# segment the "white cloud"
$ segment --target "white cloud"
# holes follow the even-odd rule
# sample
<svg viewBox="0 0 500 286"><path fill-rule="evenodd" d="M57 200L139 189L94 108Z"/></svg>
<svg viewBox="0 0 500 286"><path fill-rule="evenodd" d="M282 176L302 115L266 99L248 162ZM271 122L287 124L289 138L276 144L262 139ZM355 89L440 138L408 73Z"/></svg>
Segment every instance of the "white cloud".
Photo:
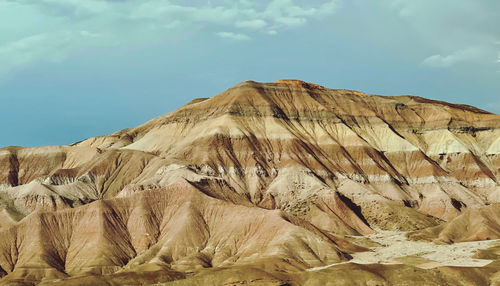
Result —
<svg viewBox="0 0 500 286"><path fill-rule="evenodd" d="M265 11L266 14L271 15L278 17L285 16L292 17L315 16L323 13L321 8L325 8L327 6L322 6L328 4L331 9L332 4L334 8L337 1L332 1L324 3L319 8L313 7L305 7L296 5L293 0L272 0L266 8Z"/></svg>
<svg viewBox="0 0 500 286"><path fill-rule="evenodd" d="M240 41L244 41L252 39L250 37L244 34L239 33L227 32L219 32L217 33L216 33L219 37L236 40Z"/></svg>
<svg viewBox="0 0 500 286"><path fill-rule="evenodd" d="M100 44L112 47L119 44L137 44L157 41L159 37L164 38L175 33L192 31L203 29L212 32L224 30L215 34L220 37L236 40L250 40L249 29L254 34L276 34L282 30L306 24L309 20L317 19L335 12L337 0L318 0L313 2L302 0L273 0L261 1L235 0L214 0L196 5L183 1L163 0L6 0L10 5L2 5L0 1L0 12L10 14L5 9L25 9L23 16L24 23L32 23L27 19L42 18L36 21L41 24L30 28L23 24L23 33L16 34L16 29L1 30L4 43L0 38L0 76L13 73L32 64L64 59L77 49L87 45ZM50 24L43 26L44 22Z"/></svg>
<svg viewBox="0 0 500 286"><path fill-rule="evenodd" d="M422 0L417 1L411 0L385 0L391 7L397 11L401 19L409 25L421 42L426 43L430 49L434 50L436 54L426 57L421 63L425 65L435 67L450 67L458 63L467 62L492 64L496 62L496 54L500 49L494 44L498 39L498 35L500 24L500 18L497 14L500 7L500 1L481 1L455 0L452 5L446 1Z"/></svg>
<svg viewBox="0 0 500 286"><path fill-rule="evenodd" d="M242 28L259 29L263 28L267 26L267 22L261 19L254 19L250 20L238 21L234 25L238 28Z"/></svg>
<svg viewBox="0 0 500 286"><path fill-rule="evenodd" d="M101 36L101 34L87 31L86 30L82 30L81 32L80 30L80 35L85 36L83 37L96 38Z"/></svg>
<svg viewBox="0 0 500 286"><path fill-rule="evenodd" d="M286 26L299 26L304 24L308 21L307 20L306 18L292 17L279 17L275 19L277 23L282 24Z"/></svg>
<svg viewBox="0 0 500 286"><path fill-rule="evenodd" d="M467 62L482 62L491 57L492 53L494 56L495 51L488 47L475 46L464 49L456 51L453 53L444 56L440 54L433 55L423 60L422 64L432 67L448 67L458 63Z"/></svg>
<svg viewBox="0 0 500 286"><path fill-rule="evenodd" d="M333 14L338 6L338 4L336 0L325 2L316 7L296 6L293 0L272 0L262 13L266 18L271 19L278 25L289 26L299 26L304 24L307 22L307 18L316 18L331 14Z"/></svg>
<svg viewBox="0 0 500 286"><path fill-rule="evenodd" d="M276 28L301 25L306 23L308 18L317 18L334 13L337 7L337 0L321 1L320 4L312 5L307 1L301 0L302 5L295 4L295 0L281 0L263 1L258 4L248 1L234 1L231 6L228 1L220 5L214 5L210 4L198 7L176 4L170 1L154 0L147 0L130 10L130 18L136 19L164 20L181 19L186 22L212 24L220 24L233 25L238 28L246 28L261 29L268 26L275 26Z"/></svg>
<svg viewBox="0 0 500 286"><path fill-rule="evenodd" d="M91 0L87 0L83 1L79 0L7 0L7 1L24 5L35 6L41 8L43 12L48 14L52 16L67 17L75 18L82 17L87 17L101 13L112 9L113 1Z"/></svg>
<svg viewBox="0 0 500 286"><path fill-rule="evenodd" d="M8 43L0 47L0 77L4 77L9 76L18 71L23 69L31 64L38 62L48 62L55 63L60 62L65 59L72 50L76 50L83 47L80 43L85 43L86 38L94 38L100 36L96 33L85 31L72 32L70 31L61 31L63 32L37 34L14 41Z"/></svg>
<svg viewBox="0 0 500 286"><path fill-rule="evenodd" d="M115 16L137 20L170 21L179 20L185 22L211 24L215 23L233 25L239 28L263 28L269 25L294 25L306 23L307 18L317 18L334 13L338 6L338 0L320 0L312 2L304 0L270 0L257 2L244 0L234 1L212 1L217 3L212 5L210 0L206 5L189 5L180 1L162 0L147 0L143 1L125 0L120 1L114 0L7 0L7 1L24 5L40 7L41 11L51 16L57 16L77 20L103 16Z"/></svg>

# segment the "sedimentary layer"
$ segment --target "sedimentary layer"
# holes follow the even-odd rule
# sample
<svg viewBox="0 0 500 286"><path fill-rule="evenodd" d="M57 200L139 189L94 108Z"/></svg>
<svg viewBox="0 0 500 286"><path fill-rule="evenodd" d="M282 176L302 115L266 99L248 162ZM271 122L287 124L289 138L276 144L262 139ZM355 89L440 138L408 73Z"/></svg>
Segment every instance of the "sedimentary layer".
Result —
<svg viewBox="0 0 500 286"><path fill-rule="evenodd" d="M57 279L70 283L72 277L85 277L99 281L124 281L133 277L154 283L187 278L188 273L229 268L237 272L240 266L252 268L270 283L286 281L316 281L307 274L283 277L276 273L290 273L349 260L353 253L368 250L341 237L368 235L380 229L395 231L411 231L414 238L451 242L497 239L500 232L496 203L500 203L500 116L469 106L454 104L412 96L382 96L347 90L335 90L296 80L283 80L272 83L243 82L214 97L195 100L170 113L156 118L140 126L89 139L67 146L52 146L32 148L10 147L0 149L0 278L0 282L55 283Z"/></svg>

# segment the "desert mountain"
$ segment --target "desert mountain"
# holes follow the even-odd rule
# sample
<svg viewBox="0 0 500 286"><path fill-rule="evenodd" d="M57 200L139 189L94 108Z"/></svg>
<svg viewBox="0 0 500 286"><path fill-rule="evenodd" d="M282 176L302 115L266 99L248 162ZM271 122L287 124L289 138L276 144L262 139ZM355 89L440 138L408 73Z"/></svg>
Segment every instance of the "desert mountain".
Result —
<svg viewBox="0 0 500 286"><path fill-rule="evenodd" d="M349 90L335 90L296 80L282 80L271 83L243 82L214 97L195 100L176 110L139 126L65 146L52 146L33 148L9 147L0 149L0 278L0 283L25 285L42 284L92 285L151 284L170 281L172 285L230 285L241 282L257 285L324 285L332 274L340 285L410 281L418 274L434 284L487 280L498 270L496 262L487 267L463 269L443 266L424 270L407 263L402 267L380 264L361 265L347 262L371 247L362 237L370 237L381 231L411 231L410 238L445 243L500 239L500 178L500 116L470 106L454 104L412 96L377 96ZM339 265L317 271L326 265ZM358 274L345 275L346 269Z"/></svg>

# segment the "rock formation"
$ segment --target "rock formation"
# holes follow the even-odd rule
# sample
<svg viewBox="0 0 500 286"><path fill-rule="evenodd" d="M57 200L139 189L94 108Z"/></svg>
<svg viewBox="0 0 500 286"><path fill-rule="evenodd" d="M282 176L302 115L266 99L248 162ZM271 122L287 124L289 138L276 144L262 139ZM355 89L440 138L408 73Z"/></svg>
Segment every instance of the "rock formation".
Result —
<svg viewBox="0 0 500 286"><path fill-rule="evenodd" d="M0 149L0 278L0 284L47 285L151 284L170 281L174 285L230 285L241 282L257 285L309 285L324 284L328 276L339 278L336 285L373 282L392 283L411 280L416 270L409 264L399 270L384 264L367 266L348 262L353 254L369 250L355 238L382 230L411 231L410 238L445 243L500 238L500 175L500 116L470 106L454 104L412 96L377 96L349 90L334 90L296 80L282 80L272 83L243 82L214 97L195 100L176 110L137 127L82 141L71 145L32 148L10 147ZM431 282L488 280L496 270L490 266L466 271L417 269ZM334 264L339 265L314 272L305 270ZM353 272L353 277L345 276L345 268Z"/></svg>

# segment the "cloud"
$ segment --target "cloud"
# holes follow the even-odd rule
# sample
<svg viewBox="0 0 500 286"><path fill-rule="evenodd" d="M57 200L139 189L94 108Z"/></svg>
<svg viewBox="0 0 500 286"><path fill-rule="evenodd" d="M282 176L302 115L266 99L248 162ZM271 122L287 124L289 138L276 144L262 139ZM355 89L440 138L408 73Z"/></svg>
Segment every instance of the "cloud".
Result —
<svg viewBox="0 0 500 286"><path fill-rule="evenodd" d="M435 53L423 59L422 64L433 67L450 67L456 64L465 62L487 64L495 64L496 54L500 49L495 43L498 39L498 35L500 24L500 18L497 14L500 8L500 2L493 0L481 1L455 0L452 5L446 1L421 0L417 1L411 0L385 0L391 8L398 12L399 17L409 25L421 42L426 43Z"/></svg>
<svg viewBox="0 0 500 286"><path fill-rule="evenodd" d="M85 44L77 44L84 43L86 39L99 37L99 34L83 30L78 32L65 31L54 33L43 33L30 36L14 41L8 43L0 47L0 77L7 77L25 68L31 64L39 62L44 62L55 63L63 61L72 50L83 48Z"/></svg>
<svg viewBox="0 0 500 286"><path fill-rule="evenodd" d="M51 16L57 16L74 20L82 20L94 17L109 16L114 16L136 20L168 21L179 20L184 22L210 24L222 24L233 25L238 28L263 28L269 25L294 25L306 23L307 18L317 18L334 13L338 5L338 0L321 0L312 2L303 0L278 0L253 2L245 0L226 1L220 0L215 0L213 5L209 0L207 4L191 5L179 1L163 0L147 0L141 1L127 0L17 0L6 0L10 2L37 7L43 12Z"/></svg>
<svg viewBox="0 0 500 286"><path fill-rule="evenodd" d="M474 63L483 62L489 58L494 57L495 51L488 47L474 46L476 47L470 47L465 49L459 50L451 54L444 56L440 54L433 55L423 60L422 64L427 66L434 67L448 67L458 63L469 62L476 62Z"/></svg>
<svg viewBox="0 0 500 286"><path fill-rule="evenodd" d="M164 20L181 19L186 22L196 23L233 25L237 28L244 28L261 29L268 26L272 26L278 28L301 25L306 23L308 18L317 18L334 13L337 7L337 0L323 1L318 1L322 4L312 5L306 1L301 1L301 5L296 4L294 0L281 0L263 1L258 4L248 1L225 1L217 4L220 5L209 4L202 6L191 6L176 4L170 1L152 0L148 0L130 10L130 18L137 19Z"/></svg>
<svg viewBox="0 0 500 286"><path fill-rule="evenodd" d="M338 5L337 1L331 1L325 2L320 5L315 7L311 6L308 7L296 5L293 0L272 0L263 12L270 16L280 17L284 16L289 17L305 17L303 16L315 17L333 13Z"/></svg>
<svg viewBox="0 0 500 286"><path fill-rule="evenodd" d="M259 1L237 0L189 1L159 0L6 0L10 5L0 5L0 15L10 15L9 11L15 6L17 15L24 7L23 18L23 33L18 33L15 29L1 30L4 43L0 38L0 76L10 75L33 64L47 62L62 61L83 46L91 46L97 44L112 47L121 44L144 44L179 33L186 35L191 31L204 30L219 37L242 41L252 39L248 33L252 31L252 37L262 34L274 35L281 31L303 25L310 21L334 13L337 7L337 0L318 0L313 2L304 0L277 0ZM30 28L28 19L39 19Z"/></svg>
<svg viewBox="0 0 500 286"><path fill-rule="evenodd" d="M102 13L112 8L113 1L91 0L79 1L81 0L7 0L7 2L22 4L22 5L35 6L41 9L45 13L51 16L63 17L72 18L83 18Z"/></svg>
<svg viewBox="0 0 500 286"><path fill-rule="evenodd" d="M236 40L240 41L244 41L252 39L250 37L244 34L239 33L227 32L219 32L217 33L216 33L219 37Z"/></svg>
<svg viewBox="0 0 500 286"><path fill-rule="evenodd" d="M304 24L307 22L307 18L318 18L326 15L333 14L338 6L338 1L330 1L322 3L319 7L305 7L296 5L293 0L272 0L262 13L267 19L270 19L278 25L276 26L299 26Z"/></svg>
<svg viewBox="0 0 500 286"><path fill-rule="evenodd" d="M289 26L299 26L304 24L308 21L307 20L306 18L292 17L279 17L275 19L277 23L284 24L282 25Z"/></svg>
<svg viewBox="0 0 500 286"><path fill-rule="evenodd" d="M259 29L263 28L267 26L267 22L261 19L254 19L250 20L238 21L234 25L238 28L242 28Z"/></svg>

